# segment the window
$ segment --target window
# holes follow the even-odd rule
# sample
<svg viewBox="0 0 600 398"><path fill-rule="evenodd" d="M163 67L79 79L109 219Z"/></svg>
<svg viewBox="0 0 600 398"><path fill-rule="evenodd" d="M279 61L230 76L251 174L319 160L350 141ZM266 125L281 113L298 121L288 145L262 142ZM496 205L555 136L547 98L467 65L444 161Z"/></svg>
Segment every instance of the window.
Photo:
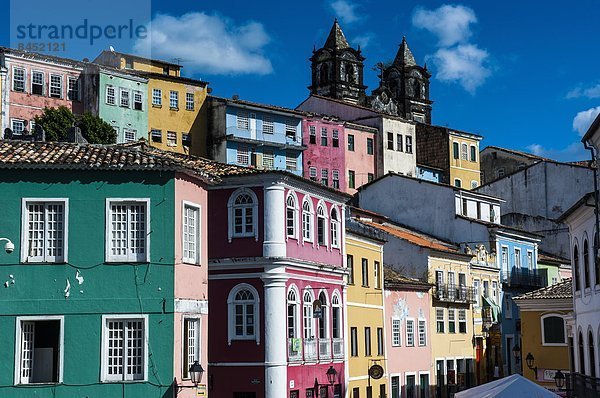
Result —
<svg viewBox="0 0 600 398"><path fill-rule="evenodd" d="M438 333L445 333L444 327L445 325L444 315L444 311L443 308L438 308L437 307L436 312L437 334Z"/></svg>
<svg viewBox="0 0 600 398"><path fill-rule="evenodd" d="M449 308L448 311L448 332L450 333L454 333L456 332L455 311L454 309Z"/></svg>
<svg viewBox="0 0 600 398"><path fill-rule="evenodd" d="M177 133L172 131L168 131L167 134L167 146L172 147L178 146L177 145Z"/></svg>
<svg viewBox="0 0 600 398"><path fill-rule="evenodd" d="M338 189L340 188L339 181L339 170L333 170L332 173L332 187L336 189Z"/></svg>
<svg viewBox="0 0 600 398"><path fill-rule="evenodd" d="M579 258L578 249L577 245L574 245L573 254L573 265L574 275L575 291L579 291L580 289L580 277Z"/></svg>
<svg viewBox="0 0 600 398"><path fill-rule="evenodd" d="M367 138L367 154L369 155L373 155L374 153L374 142L372 138Z"/></svg>
<svg viewBox="0 0 600 398"><path fill-rule="evenodd" d="M163 67L163 74L165 75L169 75L169 67L165 67L167 66Z"/></svg>
<svg viewBox="0 0 600 398"><path fill-rule="evenodd" d="M126 59L125 57L125 68L128 69L133 69L133 61L132 59L127 57Z"/></svg>
<svg viewBox="0 0 600 398"><path fill-rule="evenodd" d="M374 275L375 287L376 289L380 289L381 287L381 280L380 282L381 274L381 269L380 264L378 261L374 261Z"/></svg>
<svg viewBox="0 0 600 398"><path fill-rule="evenodd" d="M23 262L62 262L67 261L66 251L67 253L68 221L68 199L55 199L51 200L43 199L23 199L23 214L22 241L24 244L21 257Z"/></svg>
<svg viewBox="0 0 600 398"><path fill-rule="evenodd" d="M291 171L296 171L297 169L297 162L296 155L294 152L286 151L286 170Z"/></svg>
<svg viewBox="0 0 600 398"><path fill-rule="evenodd" d="M391 379L391 398L400 398L400 377L398 376L392 376Z"/></svg>
<svg viewBox="0 0 600 398"><path fill-rule="evenodd" d="M392 346L400 346L401 344L401 320L397 318L392 318Z"/></svg>
<svg viewBox="0 0 600 398"><path fill-rule="evenodd" d="M477 151L475 146L473 145L471 145L470 148L470 161L472 162L476 162L476 158Z"/></svg>
<svg viewBox="0 0 600 398"><path fill-rule="evenodd" d="M196 318L185 318L183 324L183 363L182 370L184 379L190 379L189 368L196 361L200 361L200 320Z"/></svg>
<svg viewBox="0 0 600 398"><path fill-rule="evenodd" d="M367 176L367 181L369 182L373 181L374 177L374 174L372 173L368 173Z"/></svg>
<svg viewBox="0 0 600 398"><path fill-rule="evenodd" d="M328 186L328 170L326 169L322 169L321 172L321 184L325 186Z"/></svg>
<svg viewBox="0 0 600 398"><path fill-rule="evenodd" d="M461 185L461 180L459 179L455 179L454 182L454 186L460 188L462 184Z"/></svg>
<svg viewBox="0 0 600 398"><path fill-rule="evenodd" d="M455 142L453 142L453 158L455 159L459 159L460 154L459 153L459 143Z"/></svg>
<svg viewBox="0 0 600 398"><path fill-rule="evenodd" d="M228 342L230 345L233 340L256 340L258 343L260 338L259 327L259 297L255 288L248 284L243 283L234 287L230 292L228 298L228 309L229 325Z"/></svg>
<svg viewBox="0 0 600 398"><path fill-rule="evenodd" d="M138 91L133 91L133 109L136 110L143 110L143 96L142 92Z"/></svg>
<svg viewBox="0 0 600 398"><path fill-rule="evenodd" d="M194 264L199 264L200 260L200 210L199 206L184 201L183 206L182 240L183 244L183 262Z"/></svg>
<svg viewBox="0 0 600 398"><path fill-rule="evenodd" d="M501 258L502 270L504 270L507 274L508 272L508 247L504 246L501 249Z"/></svg>
<svg viewBox="0 0 600 398"><path fill-rule="evenodd" d="M497 178L500 178L504 176L505 174L505 169L503 168L498 168L496 171Z"/></svg>
<svg viewBox="0 0 600 398"><path fill-rule="evenodd" d="M120 89L120 106L122 107L126 107L128 108L130 104L130 94L129 90L121 88Z"/></svg>
<svg viewBox="0 0 600 398"><path fill-rule="evenodd" d="M339 148L339 132L337 129L333 129L332 134L332 146L337 148L338 146Z"/></svg>
<svg viewBox="0 0 600 398"><path fill-rule="evenodd" d="M492 281L492 298L496 304L498 301L497 296L498 298L498 284L496 281Z"/></svg>
<svg viewBox="0 0 600 398"><path fill-rule="evenodd" d="M263 134L273 134L274 132L274 120L272 116L270 115L264 115L263 118L262 130Z"/></svg>
<svg viewBox="0 0 600 398"><path fill-rule="evenodd" d="M317 168L315 167L310 167L309 170L309 177L311 181L317 181Z"/></svg>
<svg viewBox="0 0 600 398"><path fill-rule="evenodd" d="M464 142L461 146L461 160L468 160L468 145L465 143Z"/></svg>
<svg viewBox="0 0 600 398"><path fill-rule="evenodd" d="M584 286L585 288L589 288L591 283L590 273L589 254L589 247L587 238L585 238L583 244L583 251L582 255L583 255L584 277Z"/></svg>
<svg viewBox="0 0 600 398"><path fill-rule="evenodd" d="M262 161L262 165L264 169L270 170L274 169L274 154L272 150L264 150L263 153Z"/></svg>
<svg viewBox="0 0 600 398"><path fill-rule="evenodd" d="M32 71L31 80L31 93L37 95L43 95L44 93L44 72Z"/></svg>
<svg viewBox="0 0 600 398"><path fill-rule="evenodd" d="M314 398L315 396L315 389L313 388L309 388L307 389L306 390L306 398ZM235 397L233 398L237 398L239 397ZM243 398L242 396L241 398Z"/></svg>
<svg viewBox="0 0 600 398"><path fill-rule="evenodd" d="M400 152L403 152L403 146L404 148L403 141L403 137L401 134L397 134L396 137L396 150Z"/></svg>
<svg viewBox="0 0 600 398"><path fill-rule="evenodd" d="M392 132L388 132L387 135L387 149L390 150L394 150L394 136Z"/></svg>
<svg viewBox="0 0 600 398"><path fill-rule="evenodd" d="M419 319L418 322L419 345L420 346L426 346L426 323L425 319Z"/></svg>
<svg viewBox="0 0 600 398"><path fill-rule="evenodd" d="M327 128L323 127L321 129L321 141L320 145L323 146L327 146L328 136Z"/></svg>
<svg viewBox="0 0 600 398"><path fill-rule="evenodd" d="M356 188L355 187L355 171L353 170L349 170L348 173L348 187L352 189Z"/></svg>
<svg viewBox="0 0 600 398"><path fill-rule="evenodd" d="M149 254L148 250L150 233L148 235L149 227L149 199L113 200L107 198L106 257L107 261L145 262L149 260Z"/></svg>
<svg viewBox="0 0 600 398"><path fill-rule="evenodd" d="M378 356L383 356L384 354L384 343L383 332L383 328L377 328L377 340Z"/></svg>
<svg viewBox="0 0 600 398"><path fill-rule="evenodd" d="M339 236L340 224L338 218L338 213L336 209L332 208L331 212L330 225L330 229L331 247L334 248L339 248Z"/></svg>
<svg viewBox="0 0 600 398"><path fill-rule="evenodd" d="M362 286L364 287L368 287L369 285L369 279L368 275L369 271L368 263L368 259L363 258L362 261Z"/></svg>
<svg viewBox="0 0 600 398"><path fill-rule="evenodd" d="M249 130L249 119L248 112L244 111L238 111L236 121L237 119L237 128L241 130Z"/></svg>
<svg viewBox="0 0 600 398"><path fill-rule="evenodd" d="M178 91L174 91L172 90L171 89L169 98L170 108L173 109L177 110L178 108Z"/></svg>
<svg viewBox="0 0 600 398"><path fill-rule="evenodd" d="M146 377L146 366L147 352L146 347L147 335L147 317L139 318L115 316L103 316L103 344L104 350L102 360L102 381L144 380Z"/></svg>
<svg viewBox="0 0 600 398"><path fill-rule="evenodd" d="M188 133L182 132L182 145L188 147L191 145L191 135Z"/></svg>
<svg viewBox="0 0 600 398"><path fill-rule="evenodd" d="M521 266L521 251L519 248L515 248L514 251L515 263L515 267L520 268Z"/></svg>
<svg viewBox="0 0 600 398"><path fill-rule="evenodd" d="M329 336L328 308L326 295L324 291L321 291L317 299L321 302L322 307L321 308L321 317L318 323L318 335L319 339L327 339ZM329 348L326 353L329 354Z"/></svg>
<svg viewBox="0 0 600 398"><path fill-rule="evenodd" d="M293 119L286 119L285 124L285 133L287 137L295 140L296 135L297 121Z"/></svg>
<svg viewBox="0 0 600 398"><path fill-rule="evenodd" d="M313 296L311 290L307 290L303 296L303 339L311 339L315 338L313 328L314 328L313 307Z"/></svg>
<svg viewBox="0 0 600 398"><path fill-rule="evenodd" d="M296 232L297 218L297 200L293 194L289 194L286 201L286 220L287 238L297 238Z"/></svg>
<svg viewBox="0 0 600 398"><path fill-rule="evenodd" d="M467 333L467 326L466 313L466 309L459 309L458 312L459 332L460 333Z"/></svg>
<svg viewBox="0 0 600 398"><path fill-rule="evenodd" d="M489 298L489 282L488 280L484 280L483 283L483 295L485 298Z"/></svg>
<svg viewBox="0 0 600 398"><path fill-rule="evenodd" d="M566 344L565 325L565 321L563 317L559 315L550 314L541 316L542 330L542 340L543 345L562 345Z"/></svg>
<svg viewBox="0 0 600 398"><path fill-rule="evenodd" d="M356 327L352 327L350 328L351 346L351 356L353 357L357 357L358 355L358 342L357 329Z"/></svg>
<svg viewBox="0 0 600 398"><path fill-rule="evenodd" d="M107 85L106 88L106 104L111 105L116 105L116 94L115 89L113 86Z"/></svg>
<svg viewBox="0 0 600 398"><path fill-rule="evenodd" d="M406 346L408 346L412 347L415 345L414 336L414 320L412 319L407 319L406 322Z"/></svg>
<svg viewBox="0 0 600 398"><path fill-rule="evenodd" d="M365 356L371 356L371 328L369 327L365 327L364 330L365 336L364 334L365 348Z"/></svg>
<svg viewBox="0 0 600 398"><path fill-rule="evenodd" d="M244 166L248 166L249 164L249 155L248 148L244 146L240 146L238 147L237 148L237 152L236 159L238 164Z"/></svg>
<svg viewBox="0 0 600 398"><path fill-rule="evenodd" d="M312 207L310 203L310 198L305 198L302 207L302 221L303 241L312 242L313 240L313 216Z"/></svg>
<svg viewBox="0 0 600 398"><path fill-rule="evenodd" d="M152 92L152 105L155 106L162 106L162 90L160 89L153 89Z"/></svg>
<svg viewBox="0 0 600 398"><path fill-rule="evenodd" d="M287 301L287 338L299 338L298 331L299 323L298 316L298 312L299 298L296 289L292 287L288 292Z"/></svg>
<svg viewBox="0 0 600 398"><path fill-rule="evenodd" d="M405 151L407 153L412 153L412 136L407 135L405 138L406 142Z"/></svg>
<svg viewBox="0 0 600 398"><path fill-rule="evenodd" d="M512 299L511 294L505 293L504 294L504 311L503 313L506 319L512 319Z"/></svg>
<svg viewBox="0 0 600 398"><path fill-rule="evenodd" d="M354 139L354 135L348 134L348 151L353 151L355 150Z"/></svg>
<svg viewBox="0 0 600 398"><path fill-rule="evenodd" d="M309 143L312 144L316 144L316 127L314 126L309 126Z"/></svg>
<svg viewBox="0 0 600 398"><path fill-rule="evenodd" d="M481 305L480 290L479 285L480 287L480 283L479 279L474 279L473 282L473 286L475 293L475 306L480 307Z"/></svg>
<svg viewBox="0 0 600 398"><path fill-rule="evenodd" d="M317 241L318 245L324 246L328 245L327 244L326 238L327 234L326 226L327 226L326 214L324 206L319 205L317 209Z"/></svg>
<svg viewBox="0 0 600 398"><path fill-rule="evenodd" d="M57 383L62 382L62 374L64 335L64 317L58 316L30 317L16 317L16 340L17 351L15 359L17 371L15 382L17 384L48 383Z"/></svg>
<svg viewBox="0 0 600 398"><path fill-rule="evenodd" d="M125 143L132 142L136 141L136 130L125 129L124 132L124 141Z"/></svg>
<svg viewBox="0 0 600 398"><path fill-rule="evenodd" d="M342 327L343 329L342 320L342 308L340 304L339 297L335 292L332 298L332 338L337 339L342 337ZM336 353L335 346L334 348L334 356Z"/></svg>
<svg viewBox="0 0 600 398"><path fill-rule="evenodd" d="M79 100L79 81L77 78L73 77L68 77L68 90L67 94L68 94L67 98L70 100L75 101Z"/></svg>
<svg viewBox="0 0 600 398"><path fill-rule="evenodd" d="M234 192L230 197L228 205L229 211L230 229L229 240L233 237L249 237L253 236L257 239L257 212L258 203L255 193L249 189L241 188Z"/></svg>
<svg viewBox="0 0 600 398"><path fill-rule="evenodd" d="M34 132L35 130L36 125L35 120L30 120L29 124L30 126L30 132Z"/></svg>
<svg viewBox="0 0 600 398"><path fill-rule="evenodd" d="M354 273L353 256L351 255L347 255L347 259L348 279L348 284L354 284Z"/></svg>
<svg viewBox="0 0 600 398"><path fill-rule="evenodd" d="M186 95L186 110L194 110L195 106L194 95L194 93L191 93L187 92Z"/></svg>
<svg viewBox="0 0 600 398"><path fill-rule="evenodd" d="M25 69L21 68L13 68L13 91L20 92L25 92L25 78L26 74Z"/></svg>
<svg viewBox="0 0 600 398"><path fill-rule="evenodd" d="M478 182L476 180L472 180L471 183L471 189L474 189L478 187ZM480 211L479 207L480 205L480 203L478 203L478 211ZM479 215L478 218L481 218Z"/></svg>
<svg viewBox="0 0 600 398"><path fill-rule="evenodd" d="M11 120L12 124L12 129L14 134L22 134L25 129L25 121L23 120L17 119L13 119Z"/></svg>

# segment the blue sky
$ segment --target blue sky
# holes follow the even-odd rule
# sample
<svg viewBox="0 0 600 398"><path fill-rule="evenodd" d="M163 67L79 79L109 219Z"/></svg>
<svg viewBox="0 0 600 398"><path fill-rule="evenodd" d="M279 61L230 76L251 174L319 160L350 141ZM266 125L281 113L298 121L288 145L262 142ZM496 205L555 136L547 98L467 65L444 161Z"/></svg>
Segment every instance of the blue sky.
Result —
<svg viewBox="0 0 600 398"><path fill-rule="evenodd" d="M100 39L95 45L72 46L60 55L78 58L92 57L110 44L122 52L144 52L150 50L153 57L167 60L180 59L186 75L210 81L214 94L228 97L236 93L244 99L290 107L294 107L307 96L310 82L310 65L308 60L314 46L320 47L324 42L334 17L338 17L346 36L353 45L360 43L365 57L365 82L371 90L377 87L376 73L370 69L375 63L392 59L404 34L419 64L426 61L432 75L433 123L485 135L484 145L496 145L533 152L562 160L583 159L587 157L580 142L581 136L595 115L600 113L600 53L596 43L600 4L592 0L566 2L502 1L467 1L455 2L364 0L307 0L295 2L255 1L204 1L158 0L150 3L137 0L134 7L131 2L77 0L78 6L68 6L75 0L55 0L52 4L65 12L40 14L51 23L56 23L101 15L106 24L129 17L144 25L152 17L151 39L113 41ZM0 45L15 45L14 31L7 27L26 14L14 11L12 21L7 13L0 14ZM29 10L43 9L27 2Z"/></svg>

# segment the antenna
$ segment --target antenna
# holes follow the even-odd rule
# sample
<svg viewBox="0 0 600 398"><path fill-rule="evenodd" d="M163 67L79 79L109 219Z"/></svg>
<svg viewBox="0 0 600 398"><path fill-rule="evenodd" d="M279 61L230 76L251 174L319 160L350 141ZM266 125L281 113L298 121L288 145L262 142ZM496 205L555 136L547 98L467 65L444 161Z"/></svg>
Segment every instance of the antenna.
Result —
<svg viewBox="0 0 600 398"><path fill-rule="evenodd" d="M179 57L175 57L171 59L171 60L179 66L181 66L182 61L183 62L187 62L186 60Z"/></svg>

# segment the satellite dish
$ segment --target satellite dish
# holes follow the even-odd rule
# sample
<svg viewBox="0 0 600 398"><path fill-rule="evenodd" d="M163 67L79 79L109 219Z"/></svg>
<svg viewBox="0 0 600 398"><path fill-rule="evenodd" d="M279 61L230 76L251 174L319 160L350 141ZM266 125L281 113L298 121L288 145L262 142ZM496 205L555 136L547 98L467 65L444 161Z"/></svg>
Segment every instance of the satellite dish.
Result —
<svg viewBox="0 0 600 398"><path fill-rule="evenodd" d="M115 53L115 50L113 46L109 46L109 50L113 53Z"/></svg>

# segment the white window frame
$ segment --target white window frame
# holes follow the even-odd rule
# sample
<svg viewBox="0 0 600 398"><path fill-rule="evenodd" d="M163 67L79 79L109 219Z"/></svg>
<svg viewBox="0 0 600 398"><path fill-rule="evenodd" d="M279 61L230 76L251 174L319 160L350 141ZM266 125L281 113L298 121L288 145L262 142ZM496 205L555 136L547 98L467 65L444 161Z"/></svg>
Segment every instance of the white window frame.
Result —
<svg viewBox="0 0 600 398"><path fill-rule="evenodd" d="M193 111L195 108L195 102L194 93L186 92L186 110Z"/></svg>
<svg viewBox="0 0 600 398"><path fill-rule="evenodd" d="M315 221L315 226L314 226L317 237L316 241L317 245L321 246L328 247L329 243L329 216L326 204L321 199L317 206ZM318 225L320 218L323 222L323 242L318 242Z"/></svg>
<svg viewBox="0 0 600 398"><path fill-rule="evenodd" d="M436 333L440 334L444 334L448 333L447 330L446 325L446 321L444 313L444 308L442 307L435 307L436 323ZM443 331L441 332L437 331L438 322L441 322L443 326ZM441 313L441 317L437 316Z"/></svg>
<svg viewBox="0 0 600 398"><path fill-rule="evenodd" d="M22 67L14 66L12 69L12 76L11 83L12 91L26 93L27 72L26 68ZM23 86L23 90L16 90L15 87L15 78L16 76L15 71L17 70L22 70L23 72L23 78L22 82Z"/></svg>
<svg viewBox="0 0 600 398"><path fill-rule="evenodd" d="M30 93L33 95L38 95L45 96L46 89L45 86L45 73L42 71L36 70L32 70L31 72L30 87ZM41 86L42 90L41 94L33 94L34 76L37 74L41 74L42 78L41 84L37 84Z"/></svg>
<svg viewBox="0 0 600 398"><path fill-rule="evenodd" d="M427 346L427 323L425 318L418 318L417 323L418 341L418 345L421 346ZM421 326L423 326L423 330L421 330Z"/></svg>
<svg viewBox="0 0 600 398"><path fill-rule="evenodd" d="M152 91L152 105L155 106L162 106L162 90L157 88L153 88Z"/></svg>
<svg viewBox="0 0 600 398"><path fill-rule="evenodd" d="M169 97L169 103L170 109L178 109L179 101L178 91L174 90L170 90Z"/></svg>
<svg viewBox="0 0 600 398"><path fill-rule="evenodd" d="M317 180L317 168L315 167L309 167L309 179L316 182Z"/></svg>
<svg viewBox="0 0 600 398"><path fill-rule="evenodd" d="M49 85L48 96L51 98L62 99L63 97L63 76L58 74L54 74L50 73L48 83L49 81ZM59 89L60 91L59 95L58 96L54 96L52 92L53 89ZM57 86L55 82L54 84L52 80L53 76L55 78L59 78L59 85Z"/></svg>
<svg viewBox="0 0 600 398"><path fill-rule="evenodd" d="M105 88L105 102L107 105L116 106L116 90L115 86L107 84ZM109 95L109 90L112 90L112 95ZM108 100L110 99L108 98L112 98L112 102Z"/></svg>
<svg viewBox="0 0 600 398"><path fill-rule="evenodd" d="M228 306L228 344L231 345L232 341L241 340L255 340L258 346L260 343L260 334L261 336L260 327L260 297L257 290L252 285L245 283L240 283L232 288L229 293L227 302ZM248 290L254 295L254 312L253 316L254 322L253 326L254 328L254 335L248 335L236 336L235 331L235 295L241 290Z"/></svg>
<svg viewBox="0 0 600 398"><path fill-rule="evenodd" d="M457 332L458 333L468 334L469 333L468 326L468 314L466 309L464 308L459 308L457 311L457 317L456 315L457 320L456 320L458 325ZM463 322L464 322L465 326L465 332L461 332L460 330L460 326L461 322ZM461 312L464 313L464 319L465 320L461 321Z"/></svg>
<svg viewBox="0 0 600 398"><path fill-rule="evenodd" d="M265 134L274 134L274 119L272 115L265 114L262 118L262 133Z"/></svg>
<svg viewBox="0 0 600 398"><path fill-rule="evenodd" d="M201 205L190 201L182 200L182 217L181 221L182 245L182 260L184 263L193 264L195 265L200 264L201 256L201 244L202 240L201 227L202 226L201 219ZM195 237L195 247L196 245L195 254L193 257L185 256L186 234L185 226L186 214L186 209L193 209L197 214L195 222L195 230L196 228Z"/></svg>
<svg viewBox="0 0 600 398"><path fill-rule="evenodd" d="M140 91L135 90L131 93L133 93L132 97L133 101L133 110L143 111L144 109L144 104L143 93ZM136 109L136 103L140 103L140 109Z"/></svg>
<svg viewBox="0 0 600 398"><path fill-rule="evenodd" d="M21 262L26 263L30 262L37 263L59 263L68 262L69 210L69 198L22 198L21 225ZM46 257L45 254L40 258L36 257L32 259L28 254L29 250L28 235L28 203L39 203L44 204L44 208L48 204L62 203L63 207L63 257ZM46 229L46 225L44 225L44 230ZM45 220L43 224L47 224Z"/></svg>
<svg viewBox="0 0 600 398"><path fill-rule="evenodd" d="M289 191L286 197L286 239L298 239L298 229L299 211L298 200L297 196L294 191ZM288 222L290 220L288 216L288 211L293 210L293 218L292 222L293 234L289 234L288 227L289 229ZM288 202L291 197L294 202L292 207Z"/></svg>
<svg viewBox="0 0 600 398"><path fill-rule="evenodd" d="M419 391L419 380L417 376L417 372L405 372L404 375L404 394L406 398L414 398L418 397ZM407 382L407 378L410 376L414 376L415 383L414 384L414 393L413 397L408 396L407 386L408 386Z"/></svg>
<svg viewBox="0 0 600 398"><path fill-rule="evenodd" d="M540 321L540 328L542 340L542 346L567 346L567 341L568 337L567 332L567 323L564 315L557 313L549 313L541 316ZM565 339L565 343L546 343L545 339L544 328L544 320L549 317L560 317L563 321L563 335Z"/></svg>
<svg viewBox="0 0 600 398"><path fill-rule="evenodd" d="M468 144L464 143L461 143L461 160L469 161L469 148Z"/></svg>
<svg viewBox="0 0 600 398"><path fill-rule="evenodd" d="M256 194L250 188L239 188L230 195L228 202L228 239L230 243L234 237L235 238L254 237L257 242L258 240L258 200ZM245 232L245 224L243 224L243 231L240 233L235 233L234 203L238 195L248 194L252 198L253 202L252 206L253 232ZM243 213L242 217L245 221L245 216Z"/></svg>
<svg viewBox="0 0 600 398"><path fill-rule="evenodd" d="M67 76L67 99L73 101L79 101L80 99L80 85L79 78L78 78L74 76ZM72 90L71 85L73 81L76 88L76 90ZM74 97L70 94L73 92L77 93Z"/></svg>
<svg viewBox="0 0 600 398"><path fill-rule="evenodd" d="M151 227L150 223L151 217L151 213L150 198L106 198L105 215L105 262L150 262L150 235ZM111 238L111 204L118 204L124 205L143 204L145 207L146 220L145 225L145 231L146 235L145 242L145 254L142 256L128 254L124 256L114 256L110 254L111 248L110 244ZM128 235L127 240L129 246L130 239ZM129 220L127 220L127 224L129 225Z"/></svg>
<svg viewBox="0 0 600 398"><path fill-rule="evenodd" d="M337 207L332 205L330 212L330 224L329 229L331 244L331 248L340 248L341 223L340 216L340 212ZM335 218L333 217L335 213Z"/></svg>
<svg viewBox="0 0 600 398"><path fill-rule="evenodd" d="M273 150L265 149L264 151L263 149L262 160L262 167L267 170L273 170L275 167L275 154Z"/></svg>
<svg viewBox="0 0 600 398"><path fill-rule="evenodd" d="M311 340L315 338L316 332L314 315L313 310L313 303L315 299L314 293L311 287L307 286L304 290L304 292L302 295L302 338L305 340Z"/></svg>
<svg viewBox="0 0 600 398"><path fill-rule="evenodd" d="M130 108L131 100L130 90L120 87L119 90L119 106L122 107L126 108Z"/></svg>
<svg viewBox="0 0 600 398"><path fill-rule="evenodd" d="M480 279L475 278L474 280L473 278L473 286L475 290L475 306L480 308L481 304L480 283Z"/></svg>
<svg viewBox="0 0 600 398"><path fill-rule="evenodd" d="M290 151L286 151L286 170L291 171L296 171L297 169L297 159L295 155Z"/></svg>
<svg viewBox="0 0 600 398"><path fill-rule="evenodd" d="M25 120L21 119L11 118L11 128L15 134L22 134L26 127L26 125ZM20 122L23 126L22 130L19 132L18 133L14 127L15 122L18 123Z"/></svg>
<svg viewBox="0 0 600 398"><path fill-rule="evenodd" d="M240 165L246 166L250 165L250 155L251 157L249 150L247 146L238 146L236 149L236 163ZM244 159L247 161L239 161Z"/></svg>
<svg viewBox="0 0 600 398"><path fill-rule="evenodd" d="M301 227L302 233L302 238L303 242L313 243L314 239L314 227L315 214L312 199L310 196L306 195L303 200L301 209L302 221ZM305 210L304 205L306 203L308 203L308 210ZM305 219L305 214L307 218Z"/></svg>
<svg viewBox="0 0 600 398"><path fill-rule="evenodd" d="M58 320L60 322L59 345L59 351L58 355L59 359L58 374L58 381L56 382L35 383L36 385L47 384L58 384L63 382L64 354L64 315L36 315L34 316L17 316L15 320L15 344L14 367L14 385L33 384L29 382L23 383L21 381L21 375L22 355L21 348L22 344L21 337L21 328L23 322L52 321ZM32 361L36 361L34 357Z"/></svg>
<svg viewBox="0 0 600 398"><path fill-rule="evenodd" d="M503 302L503 306L502 311L503 309L502 315L507 319L511 319L513 318L512 303L512 299L511 301L512 295L509 293L504 293Z"/></svg>
<svg viewBox="0 0 600 398"><path fill-rule="evenodd" d="M148 314L108 314L102 316L101 360L101 382L108 382L136 381L140 382L147 381L148 377L148 338L149 334L148 325ZM121 321L136 321L143 320L144 347L143 360L144 362L142 366L143 370L143 378L139 379L135 379L124 374L122 379L117 377L108 375L108 332L107 323L112 320ZM123 363L124 369L127 365L124 359ZM126 347L124 344L123 349L126 353Z"/></svg>
<svg viewBox="0 0 600 398"><path fill-rule="evenodd" d="M448 324L447 326L448 334L456 334L458 333L457 328L457 324L456 309L454 308L447 308L447 316ZM454 331L451 332L449 327L452 322L454 325ZM452 317L449 315L452 314Z"/></svg>
<svg viewBox="0 0 600 398"><path fill-rule="evenodd" d="M400 318L398 317L392 317L391 320L391 343L392 347L401 347L402 345L402 326L401 328L402 323ZM397 331L396 329L395 331L396 327L397 325Z"/></svg>
<svg viewBox="0 0 600 398"><path fill-rule="evenodd" d="M526 252L527 266L529 271L533 271L535 268L534 255L532 250L527 250Z"/></svg>
<svg viewBox="0 0 600 398"><path fill-rule="evenodd" d="M406 318L405 322L406 340L406 346L408 347L412 347L416 346L415 341L415 319L413 318ZM409 322L411 323L412 327L412 333L409 329ZM410 342L411 340L412 338L412 343Z"/></svg>
<svg viewBox="0 0 600 398"><path fill-rule="evenodd" d="M181 341L182 343L181 348L182 380L188 380L191 378L189 374L189 368L193 363L189 363L189 358L187 358L188 366L186 366L186 353L190 336L186 336L185 331L187 322L196 322L196 329L194 338L195 342L195 348L194 361L201 362L202 334L202 326L201 317L190 315L183 315L181 323ZM186 377L186 371L188 374Z"/></svg>
<svg viewBox="0 0 600 398"><path fill-rule="evenodd" d="M521 268L521 248L514 248L514 253L515 265L514 263L515 268Z"/></svg>
<svg viewBox="0 0 600 398"><path fill-rule="evenodd" d="M300 320L301 316L301 302L300 291L295 284L291 284L288 288L286 295L286 339L296 338L300 338L302 333ZM289 306L294 306L295 308L293 316L293 332L294 336L289 336L290 327L289 322ZM294 292L295 300L290 300L290 293Z"/></svg>
<svg viewBox="0 0 600 398"><path fill-rule="evenodd" d="M250 121L248 112L244 110L238 110L236 114L236 126L238 130L250 130Z"/></svg>
<svg viewBox="0 0 600 398"><path fill-rule="evenodd" d="M137 135L137 131L132 129L127 129L126 127L123 131L123 142L127 143L130 142L134 142L138 139L136 139ZM127 136L130 135L129 137Z"/></svg>
<svg viewBox="0 0 600 398"><path fill-rule="evenodd" d="M173 131L167 131L166 134L166 143L168 147L176 147L177 145L177 132Z"/></svg>

